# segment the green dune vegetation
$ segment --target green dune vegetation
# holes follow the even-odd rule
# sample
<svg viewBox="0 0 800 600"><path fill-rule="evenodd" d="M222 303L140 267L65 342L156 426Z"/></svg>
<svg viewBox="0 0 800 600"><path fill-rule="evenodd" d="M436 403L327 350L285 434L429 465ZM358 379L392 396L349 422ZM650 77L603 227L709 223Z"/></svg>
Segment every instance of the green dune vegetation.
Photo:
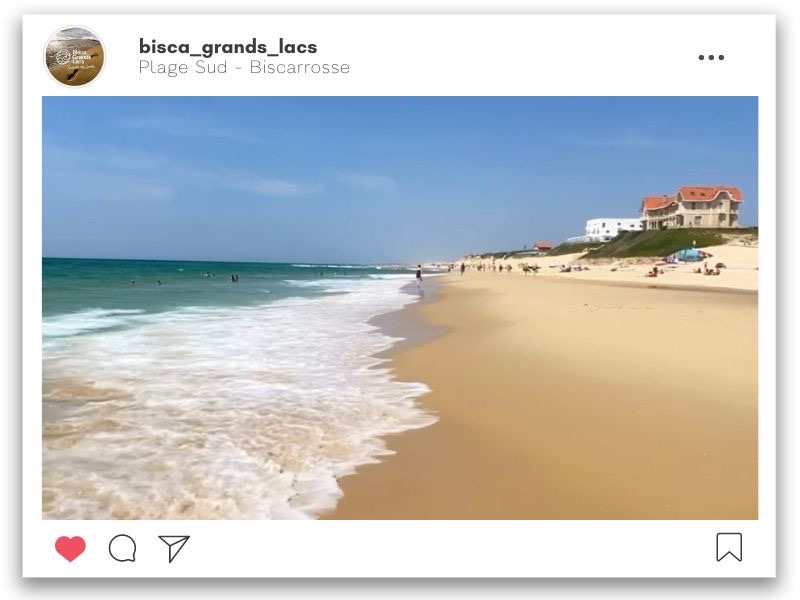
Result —
<svg viewBox="0 0 800 600"><path fill-rule="evenodd" d="M607 242L562 243L549 252L544 253L529 249L497 251L467 255L467 259L499 260L530 257L570 255L580 253L582 259L628 258L643 257L664 257L683 249L694 247L702 248L727 244L732 242L744 245L756 245L758 241L758 227L730 229L699 228L687 229L675 229L629 232L624 232Z"/></svg>
<svg viewBox="0 0 800 600"><path fill-rule="evenodd" d="M756 243L758 239L758 228L745 228L733 230L707 229L671 229L621 233L613 239L599 247L587 251L582 257L587 259L600 258L659 257L667 256L682 249L696 247L700 248L721 245L735 241L740 241L744 243Z"/></svg>
<svg viewBox="0 0 800 600"><path fill-rule="evenodd" d="M606 242L583 242L579 243L563 243L554 248L554 249L547 254L550 256L573 254L580 252L587 252L602 247Z"/></svg>

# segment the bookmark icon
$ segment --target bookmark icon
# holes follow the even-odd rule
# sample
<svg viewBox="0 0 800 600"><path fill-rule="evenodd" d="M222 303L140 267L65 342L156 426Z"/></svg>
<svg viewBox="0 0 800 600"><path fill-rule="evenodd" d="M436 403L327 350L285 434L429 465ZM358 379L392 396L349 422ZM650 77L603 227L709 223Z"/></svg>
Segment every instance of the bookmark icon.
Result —
<svg viewBox="0 0 800 600"><path fill-rule="evenodd" d="M740 562L742 561L742 534L738 532L734 533L717 533L717 546L716 559L718 563L729 556Z"/></svg>
<svg viewBox="0 0 800 600"><path fill-rule="evenodd" d="M190 536L158 536L160 540L168 546L169 554L169 563L172 563L186 543Z"/></svg>

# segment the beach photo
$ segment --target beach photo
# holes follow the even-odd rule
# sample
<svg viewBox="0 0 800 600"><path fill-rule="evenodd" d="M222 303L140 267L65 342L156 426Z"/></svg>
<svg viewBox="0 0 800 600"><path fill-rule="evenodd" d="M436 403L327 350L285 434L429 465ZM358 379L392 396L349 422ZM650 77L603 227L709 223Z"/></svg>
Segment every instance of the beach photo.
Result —
<svg viewBox="0 0 800 600"><path fill-rule="evenodd" d="M66 27L54 34L48 42L45 52L45 60L46 66L51 76L60 83L70 86L82 86L94 80L99 74L102 69L105 57L103 46L92 31L82 27Z"/></svg>
<svg viewBox="0 0 800 600"><path fill-rule="evenodd" d="M758 519L758 100L749 97L62 97L42 99L42 519L643 520ZM67 85L90 81L102 66L102 48L90 32L68 30L47 49L50 73ZM65 67L66 48L89 54L83 70Z"/></svg>

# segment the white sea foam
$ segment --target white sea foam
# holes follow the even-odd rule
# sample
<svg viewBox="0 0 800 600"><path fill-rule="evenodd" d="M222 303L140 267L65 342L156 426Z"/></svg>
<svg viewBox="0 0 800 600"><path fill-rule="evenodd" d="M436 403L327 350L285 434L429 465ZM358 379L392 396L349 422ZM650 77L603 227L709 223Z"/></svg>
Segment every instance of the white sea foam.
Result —
<svg viewBox="0 0 800 600"><path fill-rule="evenodd" d="M394 340L367 323L372 316L400 308L413 300L397 279L325 281L326 286L345 293L307 298L289 298L256 308L187 308L145 317L129 311L88 312L45 320L45 331L58 332L45 363L43 481L43 509L45 518L235 519L313 518L334 507L341 493L336 479L387 452L380 436L431 424L435 419L417 406L415 399L428 390L423 384L396 381L375 354L391 346ZM135 317L139 322L126 329L99 327L96 321ZM67 330L86 334L66 337Z"/></svg>
<svg viewBox="0 0 800 600"><path fill-rule="evenodd" d="M291 267L306 268L325 268L348 269L360 269L381 268L365 265L333 264L292 264Z"/></svg>
<svg viewBox="0 0 800 600"><path fill-rule="evenodd" d="M143 314L145 310L135 309L89 309L83 311L50 317L43 320L43 336L47 338L72 336L82 333L98 330L108 329L132 323L137 319L133 316Z"/></svg>
<svg viewBox="0 0 800 600"><path fill-rule="evenodd" d="M330 287L329 282L332 280L315 279L317 280L285 280L284 283L288 285L293 287L304 288L319 288Z"/></svg>
<svg viewBox="0 0 800 600"><path fill-rule="evenodd" d="M404 280L408 282L414 281L414 273L407 273L405 274L371 274L367 276L372 279L387 280Z"/></svg>

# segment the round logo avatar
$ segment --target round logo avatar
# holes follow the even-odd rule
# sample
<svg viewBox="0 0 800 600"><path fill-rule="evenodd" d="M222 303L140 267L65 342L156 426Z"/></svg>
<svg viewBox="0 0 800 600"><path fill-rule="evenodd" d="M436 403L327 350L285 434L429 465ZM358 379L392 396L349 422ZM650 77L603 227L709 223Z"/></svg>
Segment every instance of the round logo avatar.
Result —
<svg viewBox="0 0 800 600"><path fill-rule="evenodd" d="M63 84L71 86L81 86L93 81L101 72L104 61L104 49L96 35L90 30L83 27L72 26L64 28L52 35L48 42L45 53L45 60L47 68L53 78Z"/></svg>

